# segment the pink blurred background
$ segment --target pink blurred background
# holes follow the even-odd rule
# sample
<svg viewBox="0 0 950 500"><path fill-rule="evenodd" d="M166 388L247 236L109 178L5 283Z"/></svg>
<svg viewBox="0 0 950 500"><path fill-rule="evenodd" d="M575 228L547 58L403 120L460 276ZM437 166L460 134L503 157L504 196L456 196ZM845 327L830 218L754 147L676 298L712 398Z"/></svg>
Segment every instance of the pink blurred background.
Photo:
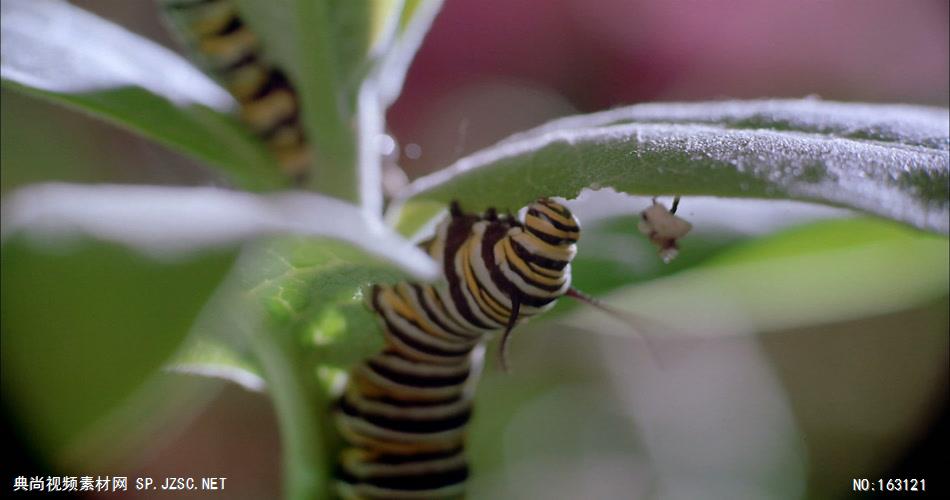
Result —
<svg viewBox="0 0 950 500"><path fill-rule="evenodd" d="M625 0L489 0L479 1L447 0L411 69L404 93L389 113L390 128L403 146L413 143L422 147L419 159L403 156L401 164L413 176L445 166L449 161L520 130L564 114L594 111L637 102L745 98L818 96L828 100L923 103L947 106L948 98L948 4L944 1L781 1L777 0L681 1L672 2Z"/></svg>

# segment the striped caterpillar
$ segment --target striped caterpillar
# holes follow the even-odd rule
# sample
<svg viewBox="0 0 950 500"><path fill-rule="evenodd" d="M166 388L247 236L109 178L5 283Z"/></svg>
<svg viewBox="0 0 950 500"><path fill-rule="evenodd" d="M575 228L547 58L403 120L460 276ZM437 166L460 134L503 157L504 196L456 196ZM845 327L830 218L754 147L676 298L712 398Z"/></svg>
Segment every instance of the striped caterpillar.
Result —
<svg viewBox="0 0 950 500"><path fill-rule="evenodd" d="M311 155L300 117L299 100L296 92L285 74L262 57L259 39L243 22L232 0L162 0L163 6L177 33L183 38L201 64L233 95L240 105L240 118L255 134L263 140L286 174L299 183L305 178Z"/></svg>
<svg viewBox="0 0 950 500"><path fill-rule="evenodd" d="M433 284L403 282L395 285L374 285L370 303L384 325L385 349L355 367L335 411L337 427L349 446L341 453L338 492L343 498L451 498L463 496L468 470L464 449L466 427L472 411L472 388L478 367L471 354L489 333L503 332L501 353L504 366L505 343L512 328L520 321L549 309L561 295L576 293L570 288L571 264L579 237L580 226L566 206L544 198L529 205L523 221L490 210L482 216L464 213L453 203L449 217L439 225L435 237L421 245L440 264L444 279Z"/></svg>

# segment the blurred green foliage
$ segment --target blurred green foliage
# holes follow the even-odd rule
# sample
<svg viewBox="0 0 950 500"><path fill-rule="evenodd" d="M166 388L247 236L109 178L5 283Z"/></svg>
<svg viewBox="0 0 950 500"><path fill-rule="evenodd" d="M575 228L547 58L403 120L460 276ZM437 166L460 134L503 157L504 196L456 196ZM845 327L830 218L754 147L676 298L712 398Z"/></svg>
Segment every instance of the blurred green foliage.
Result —
<svg viewBox="0 0 950 500"><path fill-rule="evenodd" d="M2 362L4 397L11 401L19 423L27 428L36 445L53 457L67 449L80 434L131 394L177 350L203 305L230 266L233 256L230 252L197 256L178 262L159 262L114 244L89 241L76 242L65 248L43 251L21 239L5 241L2 256Z"/></svg>

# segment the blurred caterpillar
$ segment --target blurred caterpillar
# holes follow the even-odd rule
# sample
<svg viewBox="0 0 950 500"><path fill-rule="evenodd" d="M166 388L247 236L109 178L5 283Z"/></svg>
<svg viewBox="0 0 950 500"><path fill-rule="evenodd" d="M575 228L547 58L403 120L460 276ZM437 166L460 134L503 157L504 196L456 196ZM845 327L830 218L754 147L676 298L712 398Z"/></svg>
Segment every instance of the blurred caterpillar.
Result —
<svg viewBox="0 0 950 500"><path fill-rule="evenodd" d="M262 58L258 37L242 21L233 0L161 0L167 16L174 26L174 30L193 51L198 62L232 94L240 105L240 119L259 137L263 140L286 174L299 183L305 178L310 159L310 152L300 117L298 96L285 74Z"/></svg>
<svg viewBox="0 0 950 500"><path fill-rule="evenodd" d="M551 308L560 296L577 294L571 287L571 264L581 228L567 207L545 198L528 205L524 221L489 210L485 215L466 214L453 202L449 217L439 225L435 236L421 245L441 266L444 279L434 284L408 283L372 286L370 302L384 324L385 349L355 367L335 411L337 426L349 446L341 453L338 492L343 498L461 498L469 472L464 452L465 431L472 412L472 388L479 366L472 353L488 333L503 332L501 354L504 367L507 337L517 322Z"/></svg>

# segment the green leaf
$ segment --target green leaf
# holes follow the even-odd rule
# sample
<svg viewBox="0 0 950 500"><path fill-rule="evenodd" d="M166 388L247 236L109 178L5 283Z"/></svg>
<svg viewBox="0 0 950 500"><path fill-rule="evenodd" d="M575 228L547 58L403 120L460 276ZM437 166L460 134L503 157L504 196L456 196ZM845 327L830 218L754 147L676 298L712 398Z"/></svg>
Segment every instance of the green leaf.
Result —
<svg viewBox="0 0 950 500"><path fill-rule="evenodd" d="M610 187L626 193L653 195L670 194L801 200L852 208L946 234L950 217L950 158L946 110L908 106L833 103L809 100L648 105L560 120L516 136L462 159L446 169L414 181L402 197L407 208L418 202L459 200L464 210L477 211L493 206L503 210L518 208L541 196L576 197L582 189ZM399 230L407 235L430 218L416 209L414 217L399 219Z"/></svg>
<svg viewBox="0 0 950 500"><path fill-rule="evenodd" d="M405 279L407 275L387 263L385 259L344 243L295 237L266 241L250 246L240 260L237 271L224 289L229 290L224 309L211 308L208 315L233 326L232 331L240 332L253 354L273 400L280 423L285 470L285 490L290 498L326 497L330 486L327 477L331 455L327 444L333 441L332 423L326 417L331 382L340 371L329 368L363 357L380 347L380 336L361 322L372 325L373 317L360 302L361 287L369 283L385 280Z"/></svg>
<svg viewBox="0 0 950 500"><path fill-rule="evenodd" d="M944 150L950 149L946 109L904 105L840 103L811 98L796 100L726 101L703 103L647 103L585 115L558 119L513 137L518 140L559 130L595 127L631 123L661 123L708 124L737 129L766 129L803 132L862 140L871 140Z"/></svg>
<svg viewBox="0 0 950 500"><path fill-rule="evenodd" d="M311 351L320 365L345 368L378 350L382 345L378 326L373 315L366 306L364 295L370 285L383 282L395 282L410 278L406 273L387 265L385 261L345 244L326 241L316 242L298 238L283 238L262 245L251 253L255 256L248 259L255 264L246 267L241 279L247 289L248 298L259 308L265 311L270 324L292 329L304 349Z"/></svg>
<svg viewBox="0 0 950 500"><path fill-rule="evenodd" d="M276 164L259 142L231 118L224 115L233 105L232 99L185 60L160 46L67 3L50 0L12 0L3 2L2 31L3 40L0 73L5 88L68 106L114 123L216 167L238 186L255 190L273 189L287 184Z"/></svg>
<svg viewBox="0 0 950 500"><path fill-rule="evenodd" d="M121 243L156 257L167 258L215 247L232 247L248 240L279 234L296 234L346 242L421 279L435 278L436 266L423 252L399 237L357 207L334 199L311 194L291 193L266 197L214 188L187 188L105 185L91 186L60 184L33 185L17 191L3 204L3 233L5 237L20 231L45 242L55 243L81 235L92 235L100 239Z"/></svg>
<svg viewBox="0 0 950 500"><path fill-rule="evenodd" d="M378 347L379 343L352 341L372 339L374 329L358 327L368 335L340 335L344 329L355 329L360 321L372 325L370 313L353 302L361 284L387 279L432 279L438 274L434 263L421 251L385 228L380 221L354 206L335 199L300 193L264 197L209 188L162 188L156 187L40 185L17 191L3 206L3 234L7 242L22 234L48 247L70 243L87 235L123 244L163 259L171 259L203 249L232 245L251 239L284 234L306 236L258 243L241 258L236 271L221 287L202 314L199 331L213 333L227 331L230 335L209 337L250 351L274 402L280 423L285 467L285 490L291 498L307 498L325 493L329 456L322 444L330 439L329 423L323 418L328 399L312 356L331 351L343 354L319 362L340 365ZM247 380L249 373L238 357L206 348L193 354L190 373L223 376ZM151 299L155 286L147 281L118 290L123 294ZM6 305L4 301L4 342L8 340ZM29 349L7 349L4 343L4 353L23 351L35 356ZM35 314L21 303L8 306ZM48 296L41 289L35 300L42 301ZM4 280L4 298L11 296ZM351 348L337 348L345 340ZM83 270L97 268L77 263ZM32 292L27 282L17 284ZM140 292L146 286L148 298ZM8 276L4 259L4 279Z"/></svg>
<svg viewBox="0 0 950 500"><path fill-rule="evenodd" d="M169 372L228 380L250 391L260 392L265 390L265 384L259 367L245 354L239 352L231 346L220 340L201 336L197 336L184 347L166 367Z"/></svg>
<svg viewBox="0 0 950 500"><path fill-rule="evenodd" d="M365 304L364 292L374 283L411 279L412 275L395 267L384 259L348 243L301 237L280 237L250 245L242 259L231 284L222 288L229 291L208 304L196 329L195 338L171 365L174 371L227 379L253 390L261 390L259 367L239 347L247 345L247 336L255 336L253 324L267 331L290 331L299 350L308 352L313 366L346 368L383 347L376 318Z"/></svg>
<svg viewBox="0 0 950 500"><path fill-rule="evenodd" d="M326 487L327 456L320 444L328 438L323 415L327 399L317 377L314 356L321 356L321 364L341 366L367 354L367 349L378 349L379 339L371 315L359 302L360 285L387 279L433 279L438 272L425 253L392 233L361 209L338 200L304 193L261 196L209 188L162 188L158 187L41 185L18 190L3 205L3 231L7 242L24 235L48 248L71 243L88 235L124 245L168 261L209 248L227 247L249 240L285 234L303 235L258 242L241 258L235 272L204 309L198 331L230 332L229 336L205 337L228 344L229 351L205 347L193 352L185 369L192 373L221 376L225 367L229 378L247 378L250 367L257 367L274 401L281 424L287 474L285 487L291 496L307 496ZM147 279L140 284L137 296L130 285L119 290L122 294L150 299L156 289ZM244 348L254 354L254 364L249 366L233 354ZM367 334L343 336L342 332L356 329ZM21 303L9 307L29 311ZM77 265L83 269L95 270L97 266ZM4 279L9 274L4 260ZM48 296L40 290L39 301Z"/></svg>
<svg viewBox="0 0 950 500"><path fill-rule="evenodd" d="M6 239L0 259L2 291L2 365L4 394L19 424L25 427L37 447L52 456L60 455L120 404L128 399L162 365L180 344L205 301L232 263L232 252L204 253L185 260L159 262L123 247L84 238L52 251L40 251L25 238L14 237Z"/></svg>
<svg viewBox="0 0 950 500"><path fill-rule="evenodd" d="M889 222L873 219L854 219L822 222L791 229L773 236L734 245L698 266L642 284L619 289L603 298L615 306L650 319L641 333L655 335L726 335L763 332L840 321L903 310L945 296L950 286L950 243L947 238L923 233ZM571 323L593 331L628 333L630 329L594 311L582 310L570 318Z"/></svg>

